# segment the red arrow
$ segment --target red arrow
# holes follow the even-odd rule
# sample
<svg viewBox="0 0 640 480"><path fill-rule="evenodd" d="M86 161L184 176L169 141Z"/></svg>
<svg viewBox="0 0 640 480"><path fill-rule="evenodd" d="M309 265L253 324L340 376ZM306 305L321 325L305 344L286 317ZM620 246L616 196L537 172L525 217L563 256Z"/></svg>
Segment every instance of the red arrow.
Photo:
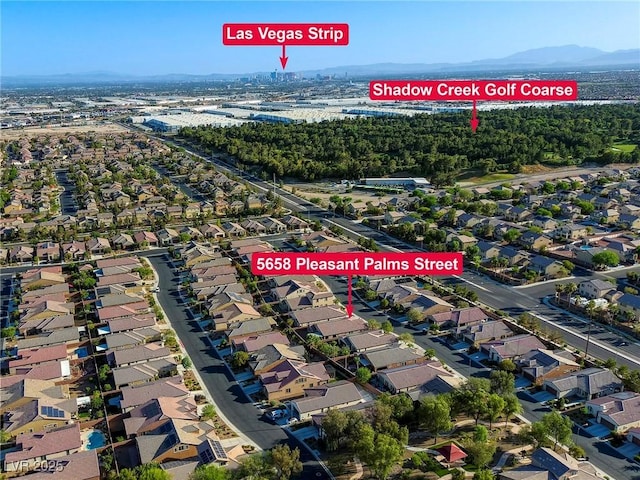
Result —
<svg viewBox="0 0 640 480"><path fill-rule="evenodd" d="M286 46L284 45L282 45L282 56L278 58L280 58L280 60L283 70L285 69L288 59L288 58L286 55Z"/></svg>
<svg viewBox="0 0 640 480"><path fill-rule="evenodd" d="M472 118L470 122L472 131L474 133L476 132L479 122L476 115L477 115L476 106L476 100L473 100Z"/></svg>
<svg viewBox="0 0 640 480"><path fill-rule="evenodd" d="M348 275L348 303L346 308L346 312L349 318L351 317L353 313L352 296L352 275Z"/></svg>

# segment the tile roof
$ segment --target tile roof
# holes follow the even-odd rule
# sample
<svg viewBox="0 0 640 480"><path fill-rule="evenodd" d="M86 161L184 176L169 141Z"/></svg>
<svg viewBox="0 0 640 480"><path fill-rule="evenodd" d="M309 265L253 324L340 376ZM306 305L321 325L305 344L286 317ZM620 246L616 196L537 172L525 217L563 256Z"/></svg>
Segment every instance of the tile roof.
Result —
<svg viewBox="0 0 640 480"><path fill-rule="evenodd" d="M393 347L373 351L371 352L366 352L362 354L375 369L382 369L394 364L398 364L416 361L424 357L423 355L419 354L408 348Z"/></svg>
<svg viewBox="0 0 640 480"><path fill-rule="evenodd" d="M37 458L79 449L82 443L79 424L72 424L63 427L44 432L28 433L18 435L16 439L16 444L19 450L6 453L5 458L5 465L11 462L18 462L22 460L37 459Z"/></svg>
<svg viewBox="0 0 640 480"><path fill-rule="evenodd" d="M325 409L339 407L343 405L364 400L358 389L353 383L345 381L340 381L313 388L305 389L305 397L291 402L299 413L305 413L317 411Z"/></svg>
<svg viewBox="0 0 640 480"><path fill-rule="evenodd" d="M398 391L415 388L419 388L438 377L453 377L450 373L445 370L439 361L431 361L427 363L404 366L382 371L380 375L388 380L391 385Z"/></svg>
<svg viewBox="0 0 640 480"><path fill-rule="evenodd" d="M149 401L155 398L166 397L180 397L189 396L189 391L184 384L181 376L175 376L164 378L145 384L133 386L126 386L122 388L121 393L120 408L126 409L140 405Z"/></svg>

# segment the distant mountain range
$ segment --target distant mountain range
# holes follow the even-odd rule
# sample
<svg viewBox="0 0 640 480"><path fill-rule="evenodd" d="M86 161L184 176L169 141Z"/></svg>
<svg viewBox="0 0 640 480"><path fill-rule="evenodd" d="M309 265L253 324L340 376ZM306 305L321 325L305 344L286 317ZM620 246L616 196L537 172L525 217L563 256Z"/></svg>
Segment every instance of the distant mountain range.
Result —
<svg viewBox="0 0 640 480"><path fill-rule="evenodd" d="M592 68L640 68L640 49L622 50L607 52L595 48L566 45L568 46L546 47L524 51L499 59L487 59L463 63L413 63L409 64L397 63L384 63L364 65L354 65L333 67L317 70L305 70L301 71L305 76L326 75L342 75L346 74L350 77L372 77L377 75L386 76L409 74L465 73L493 71L512 71L563 70ZM104 72L88 72L75 74L4 76L0 78L5 87L20 86L34 86L40 84L57 84L66 85L94 83L98 84L121 83L152 83L224 81L270 73L264 72L196 75L186 74L173 74L142 76Z"/></svg>

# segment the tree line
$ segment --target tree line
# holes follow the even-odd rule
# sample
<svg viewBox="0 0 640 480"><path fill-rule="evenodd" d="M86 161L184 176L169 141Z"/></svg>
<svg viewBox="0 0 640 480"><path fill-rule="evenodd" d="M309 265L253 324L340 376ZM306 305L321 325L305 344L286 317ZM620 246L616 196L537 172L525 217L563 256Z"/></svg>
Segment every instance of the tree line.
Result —
<svg viewBox="0 0 640 480"><path fill-rule="evenodd" d="M640 148L630 152L610 148L617 141L640 144L640 109L635 105L608 105L533 107L482 112L480 131L472 135L467 113L424 114L411 117L379 118L360 118L299 124L248 123L230 128L202 127L188 127L181 130L180 135L208 150L222 151L235 157L240 165L258 167L278 176L290 176L309 181L325 178L355 179L401 173L428 177L435 184L449 184L462 172L469 169L478 169L486 173L499 170L519 172L523 165L538 163L557 165L576 165L585 162L609 163L613 162L634 163L640 161Z"/></svg>

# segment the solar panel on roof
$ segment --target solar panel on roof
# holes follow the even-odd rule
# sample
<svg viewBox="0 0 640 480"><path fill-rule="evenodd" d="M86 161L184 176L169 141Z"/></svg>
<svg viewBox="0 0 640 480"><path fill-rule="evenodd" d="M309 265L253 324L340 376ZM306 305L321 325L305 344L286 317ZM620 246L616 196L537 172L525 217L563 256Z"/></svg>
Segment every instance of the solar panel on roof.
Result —
<svg viewBox="0 0 640 480"><path fill-rule="evenodd" d="M210 443L211 444L215 454L217 458L222 459L226 459L227 457L226 453L220 442L215 440L211 440Z"/></svg>

